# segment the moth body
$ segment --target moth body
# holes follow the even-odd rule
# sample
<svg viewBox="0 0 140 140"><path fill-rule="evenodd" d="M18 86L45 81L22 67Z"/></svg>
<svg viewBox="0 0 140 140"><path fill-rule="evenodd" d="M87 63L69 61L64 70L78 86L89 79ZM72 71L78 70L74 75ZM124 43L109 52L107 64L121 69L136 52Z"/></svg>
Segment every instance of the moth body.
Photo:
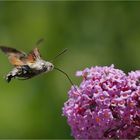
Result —
<svg viewBox="0 0 140 140"><path fill-rule="evenodd" d="M42 73L45 73L53 70L54 66L52 63L42 60L38 60L38 61L32 64L26 65L15 67L6 75L6 78L7 82L10 82L12 78L19 78L28 79L38 75Z"/></svg>
<svg viewBox="0 0 140 140"><path fill-rule="evenodd" d="M47 61L41 60L43 59L39 59L37 60L33 63L29 63L28 66L35 71L40 72L48 72L53 70L54 66L53 64Z"/></svg>
<svg viewBox="0 0 140 140"><path fill-rule="evenodd" d="M42 59L39 52L38 48L34 48L32 51L27 54L23 52L19 51L14 48L9 47L5 46L0 46L1 51L4 52L7 56L9 60L9 61L14 67L5 77L7 82L10 82L12 78L17 78L25 80L33 77L42 73L44 73L52 71L54 69L55 69L61 72L66 75L72 85L73 85L72 81L71 80L67 74L65 72L58 68L54 67L55 66L51 63ZM61 55L62 54L68 50L66 49L64 50L56 56L55 55L54 59ZM43 40L39 40L36 44L37 45Z"/></svg>
<svg viewBox="0 0 140 140"><path fill-rule="evenodd" d="M28 79L33 77L42 73L48 72L53 70L54 66L53 64L49 62L42 59L39 52L38 48L34 48L32 51L27 54L23 52L17 50L13 48L4 46L0 46L0 49L8 56L9 62L15 67L6 75L6 79L9 83L10 82L12 78L17 78Z"/></svg>

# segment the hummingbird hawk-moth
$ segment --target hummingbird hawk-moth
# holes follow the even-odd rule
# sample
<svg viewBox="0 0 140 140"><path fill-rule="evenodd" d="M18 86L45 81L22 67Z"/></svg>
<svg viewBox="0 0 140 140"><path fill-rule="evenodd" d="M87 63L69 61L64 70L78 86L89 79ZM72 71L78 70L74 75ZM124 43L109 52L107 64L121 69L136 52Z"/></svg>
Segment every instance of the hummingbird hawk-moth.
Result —
<svg viewBox="0 0 140 140"><path fill-rule="evenodd" d="M41 56L38 48L36 47L30 52L27 55L25 52L19 51L17 49L9 47L4 46L0 46L0 48L8 57L9 61L14 67L6 76L6 81L9 82L10 82L12 78L19 78L24 80L29 79L33 77L42 73L45 73L53 70L54 69L55 69L61 72L66 75L72 85L73 85L72 81L71 80L67 74L65 72L58 68L54 67L54 65L50 62L43 60ZM63 53L67 51L67 49L64 50L56 56L55 55L54 59ZM38 41L37 41L36 45L40 44L40 41L41 43L43 39L42 39Z"/></svg>

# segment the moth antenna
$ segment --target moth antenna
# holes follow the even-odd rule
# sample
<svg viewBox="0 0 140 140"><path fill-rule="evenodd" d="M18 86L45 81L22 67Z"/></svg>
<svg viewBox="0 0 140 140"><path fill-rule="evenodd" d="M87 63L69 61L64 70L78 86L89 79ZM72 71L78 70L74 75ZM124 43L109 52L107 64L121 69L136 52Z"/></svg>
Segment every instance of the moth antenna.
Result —
<svg viewBox="0 0 140 140"><path fill-rule="evenodd" d="M65 53L68 49L66 47L64 50L57 54L54 58L50 59L50 61L54 61L56 58Z"/></svg>
<svg viewBox="0 0 140 140"><path fill-rule="evenodd" d="M53 68L59 71L65 75L68 79L72 86L74 86L73 82L72 81L68 75L67 73L62 70L58 68L55 67Z"/></svg>
<svg viewBox="0 0 140 140"><path fill-rule="evenodd" d="M44 43L44 38L39 39L36 43L36 46L39 46L43 41Z"/></svg>

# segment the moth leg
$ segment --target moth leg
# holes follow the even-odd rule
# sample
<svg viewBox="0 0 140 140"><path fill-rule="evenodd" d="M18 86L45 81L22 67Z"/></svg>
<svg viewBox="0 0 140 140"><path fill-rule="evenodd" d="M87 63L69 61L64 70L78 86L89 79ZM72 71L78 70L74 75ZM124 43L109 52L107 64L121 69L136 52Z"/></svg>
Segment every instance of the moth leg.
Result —
<svg viewBox="0 0 140 140"><path fill-rule="evenodd" d="M32 77L28 77L24 78L18 78L18 80L27 80L31 78Z"/></svg>

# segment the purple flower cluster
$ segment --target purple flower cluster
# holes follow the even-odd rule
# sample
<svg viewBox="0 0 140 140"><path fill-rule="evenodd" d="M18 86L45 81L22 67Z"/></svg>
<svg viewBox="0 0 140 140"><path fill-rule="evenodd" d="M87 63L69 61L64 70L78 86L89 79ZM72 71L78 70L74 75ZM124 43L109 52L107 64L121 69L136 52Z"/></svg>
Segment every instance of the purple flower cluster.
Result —
<svg viewBox="0 0 140 140"><path fill-rule="evenodd" d="M65 102L63 109L63 113L67 118L68 123L70 126L72 131L72 135L77 139L108 139L112 138L117 139L132 139L137 137L140 132L140 71L132 71L126 75L122 70L117 69L116 70L112 64L110 67L105 66L103 67L96 66L96 67L87 68L82 71L78 71L76 75L78 76L82 76L83 80L79 86L73 86L69 92L69 98L67 102Z"/></svg>

